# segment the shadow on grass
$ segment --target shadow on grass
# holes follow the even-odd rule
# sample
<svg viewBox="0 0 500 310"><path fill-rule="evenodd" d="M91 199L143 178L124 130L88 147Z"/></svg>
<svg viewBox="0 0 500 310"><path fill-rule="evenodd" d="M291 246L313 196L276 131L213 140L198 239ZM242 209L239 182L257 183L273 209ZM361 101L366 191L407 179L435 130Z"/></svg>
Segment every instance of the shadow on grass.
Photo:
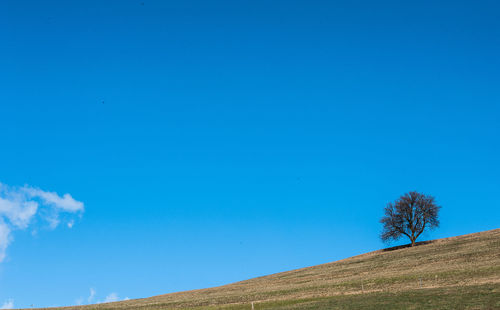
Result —
<svg viewBox="0 0 500 310"><path fill-rule="evenodd" d="M383 249L381 250L385 252L397 250L407 248L412 248L411 243L409 244L403 245L391 247ZM434 242L434 240L429 240L431 241L424 241L416 242L415 246L426 245L426 244L430 244Z"/></svg>

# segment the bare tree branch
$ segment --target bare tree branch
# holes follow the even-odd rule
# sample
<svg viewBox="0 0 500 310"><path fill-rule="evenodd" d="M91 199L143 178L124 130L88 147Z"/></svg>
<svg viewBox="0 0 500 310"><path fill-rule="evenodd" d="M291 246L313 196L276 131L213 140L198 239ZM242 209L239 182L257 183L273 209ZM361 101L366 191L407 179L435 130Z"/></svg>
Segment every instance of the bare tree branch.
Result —
<svg viewBox="0 0 500 310"><path fill-rule="evenodd" d="M413 247L417 238L423 233L426 228L432 229L439 226L438 214L441 207L435 204L434 197L413 191L403 195L394 202L388 203L384 210L385 214L380 221L383 225L383 230L380 238L384 241L397 240L403 235L407 236L410 240Z"/></svg>

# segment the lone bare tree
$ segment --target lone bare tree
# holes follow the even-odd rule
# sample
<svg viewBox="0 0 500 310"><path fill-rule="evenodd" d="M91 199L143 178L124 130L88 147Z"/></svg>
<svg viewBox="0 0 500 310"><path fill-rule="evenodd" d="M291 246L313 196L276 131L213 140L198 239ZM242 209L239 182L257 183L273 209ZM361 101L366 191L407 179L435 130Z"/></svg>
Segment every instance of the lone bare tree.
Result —
<svg viewBox="0 0 500 310"><path fill-rule="evenodd" d="M385 209L385 214L380 221L383 225L383 230L380 238L385 242L391 240L397 240L403 235L407 236L411 242L411 246L414 246L416 240L426 228L431 229L435 228L439 226L438 214L441 207L436 205L434 197L413 191L403 195L394 202L388 203Z"/></svg>

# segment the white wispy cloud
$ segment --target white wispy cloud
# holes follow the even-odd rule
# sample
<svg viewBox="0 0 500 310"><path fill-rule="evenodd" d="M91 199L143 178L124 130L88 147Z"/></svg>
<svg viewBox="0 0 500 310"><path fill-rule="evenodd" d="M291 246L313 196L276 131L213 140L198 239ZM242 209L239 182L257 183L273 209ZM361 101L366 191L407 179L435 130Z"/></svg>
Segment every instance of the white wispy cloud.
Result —
<svg viewBox="0 0 500 310"><path fill-rule="evenodd" d="M113 292L113 293L110 294L106 296L106 297L104 301L104 303L113 302L118 301L119 299L118 294Z"/></svg>
<svg viewBox="0 0 500 310"><path fill-rule="evenodd" d="M60 197L57 193L53 192L47 192L36 188L30 187L25 186L23 189L28 195L34 198L38 197L47 205L51 205L64 211L71 212L75 212L83 210L84 206L82 202L77 201L73 199L71 195L67 193Z"/></svg>
<svg viewBox="0 0 500 310"><path fill-rule="evenodd" d="M10 241L9 234L10 236L10 230L8 226L0 219L0 263L5 257L5 253L8 245Z"/></svg>
<svg viewBox="0 0 500 310"><path fill-rule="evenodd" d="M87 303L85 304L97 304L108 303L113 302L130 300L130 298L126 297L122 299L119 297L118 293L114 292L111 293L107 295L104 299L104 300L100 299L96 299L97 294L97 290L91 286L89 295L87 299ZM79 298L75 300L75 305L83 305L84 303L84 298Z"/></svg>
<svg viewBox="0 0 500 310"><path fill-rule="evenodd" d="M84 299L83 297L79 297L79 298L75 300L76 305L82 305L84 300Z"/></svg>
<svg viewBox="0 0 500 310"><path fill-rule="evenodd" d="M77 213L82 214L84 210L84 204L76 200L69 194L65 194L61 196L54 192L44 191L38 188L26 185L22 187L12 187L0 182L0 263L5 259L7 246L12 242L12 231L26 229L37 219L47 224L49 229L54 229L61 223L60 214L62 213L73 214ZM71 220L67 223L69 228L73 227L75 221Z"/></svg>
<svg viewBox="0 0 500 310"><path fill-rule="evenodd" d="M14 303L13 299L8 299L10 300L5 301L1 307L0 308L1 309L13 309L14 307Z"/></svg>
<svg viewBox="0 0 500 310"><path fill-rule="evenodd" d="M96 294L96 290L94 288L90 288L90 293L88 299L87 298L88 303L91 303L94 299Z"/></svg>

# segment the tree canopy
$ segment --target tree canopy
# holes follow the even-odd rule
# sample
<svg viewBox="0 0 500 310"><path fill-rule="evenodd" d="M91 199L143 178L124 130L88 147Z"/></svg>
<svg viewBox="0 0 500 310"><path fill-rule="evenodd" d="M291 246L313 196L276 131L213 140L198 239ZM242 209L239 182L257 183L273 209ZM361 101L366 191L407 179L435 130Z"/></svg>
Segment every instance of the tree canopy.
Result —
<svg viewBox="0 0 500 310"><path fill-rule="evenodd" d="M392 240L397 240L404 235L409 238L413 247L417 238L427 229L432 229L439 226L438 214L441 207L436 204L433 196L423 194L415 191L412 191L403 195L395 201L388 203L385 209L385 214L380 221L383 225L383 230L380 238L385 242Z"/></svg>

